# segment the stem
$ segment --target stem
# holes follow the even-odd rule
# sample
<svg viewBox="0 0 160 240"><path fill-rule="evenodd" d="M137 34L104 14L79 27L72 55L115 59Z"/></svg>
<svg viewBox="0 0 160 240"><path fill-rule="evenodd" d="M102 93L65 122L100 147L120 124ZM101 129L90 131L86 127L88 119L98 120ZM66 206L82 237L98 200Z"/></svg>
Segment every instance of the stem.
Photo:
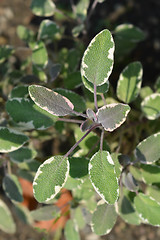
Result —
<svg viewBox="0 0 160 240"><path fill-rule="evenodd" d="M12 174L10 161L8 159L7 162L7 166L8 174L11 175Z"/></svg>
<svg viewBox="0 0 160 240"><path fill-rule="evenodd" d="M104 129L102 129L100 141L100 149L102 152L103 148L103 144L104 134Z"/></svg>
<svg viewBox="0 0 160 240"><path fill-rule="evenodd" d="M62 118L58 118L58 121L62 121L66 122L75 123L81 124L85 121L81 120L72 119Z"/></svg>
<svg viewBox="0 0 160 240"><path fill-rule="evenodd" d="M74 14L76 13L76 10L73 0L70 0L71 7Z"/></svg>
<svg viewBox="0 0 160 240"><path fill-rule="evenodd" d="M78 116L81 116L85 118L88 118L86 114L80 113L74 110L72 110L72 113Z"/></svg>
<svg viewBox="0 0 160 240"><path fill-rule="evenodd" d="M97 124L95 125L85 133L79 141L74 144L71 148L64 156L64 158L68 157L71 153L79 144L90 132L99 126L101 125L99 124Z"/></svg>
<svg viewBox="0 0 160 240"><path fill-rule="evenodd" d="M56 8L56 12L60 13L61 14L66 17L68 21L73 22L74 22L74 19L73 19L69 16L64 13L64 12L59 9Z"/></svg>
<svg viewBox="0 0 160 240"><path fill-rule="evenodd" d="M99 138L97 141L92 147L89 151L85 156L87 158L89 154L93 151L98 144L100 140Z"/></svg>
<svg viewBox="0 0 160 240"><path fill-rule="evenodd" d="M103 93L101 93L101 97L105 105L107 105L107 103Z"/></svg>
<svg viewBox="0 0 160 240"><path fill-rule="evenodd" d="M94 100L96 111L98 111L97 97L96 92L96 85L94 83Z"/></svg>
<svg viewBox="0 0 160 240"><path fill-rule="evenodd" d="M95 0L92 5L89 13L87 18L87 22L88 22L91 16L92 15L95 8L98 2L98 0Z"/></svg>

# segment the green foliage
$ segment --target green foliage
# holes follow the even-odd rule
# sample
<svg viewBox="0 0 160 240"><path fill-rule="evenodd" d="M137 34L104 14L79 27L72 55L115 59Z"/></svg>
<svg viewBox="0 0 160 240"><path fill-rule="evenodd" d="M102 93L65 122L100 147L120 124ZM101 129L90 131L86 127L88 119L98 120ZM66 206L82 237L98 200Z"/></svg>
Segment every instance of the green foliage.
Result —
<svg viewBox="0 0 160 240"><path fill-rule="evenodd" d="M104 235L109 233L112 229L115 223L117 218L117 214L115 210L115 206L113 205L109 205L105 203L98 203L97 209L94 211L92 219L92 228L95 233L99 235Z"/></svg>
<svg viewBox="0 0 160 240"><path fill-rule="evenodd" d="M88 47L84 53L82 60L81 69L81 75L85 77L88 81L98 86L103 84L108 81L108 79L112 71L113 65L114 44L114 42L111 33L106 29L101 32L94 37L90 43Z"/></svg>
<svg viewBox="0 0 160 240"><path fill-rule="evenodd" d="M117 95L119 99L126 103L129 103L133 101L137 96L141 87L142 77L142 68L141 63L137 62L132 62L134 63L131 63L123 70L118 81L117 91Z"/></svg>
<svg viewBox="0 0 160 240"><path fill-rule="evenodd" d="M31 9L34 15L44 17L36 31L21 25L17 27L17 34L25 44L25 49L29 54L23 62L16 55L17 50L10 46L0 46L0 65L1 69L0 98L0 105L2 112L0 120L0 151L1 155L0 166L3 170L2 181L2 187L6 197L14 207L15 213L26 224L33 225L35 221L45 221L60 218L62 213L56 205L56 201L63 193L62 188L66 188L71 192L72 200L67 203L68 210L65 214L70 217L65 226L64 231L65 240L80 240L79 230L83 230L86 224L90 225L93 232L99 235L110 233L119 215L127 223L137 225L141 223L146 223L156 226L160 225L159 211L160 207L160 129L159 125L160 107L160 81L159 76L154 85L141 88L143 68L141 63L130 55L140 41L144 41L145 35L143 31L131 24L124 24L117 26L114 31L111 23L110 28L114 35L106 28L99 32L99 22L95 28L96 36L89 40L90 17L97 4L104 2L104 0L90 1L81 0L74 4L71 0L71 7L63 9L63 4L54 3L50 0L31 0ZM23 197L19 176L33 183L34 198L41 204L37 209L32 211L21 205ZM17 230L12 216L6 204L0 199L0 229L8 233L13 233ZM114 62L118 65L127 65L121 73L112 71ZM116 94L112 85L116 75L118 79ZM87 48L85 44L91 40ZM50 17L54 16L54 20Z"/></svg>
<svg viewBox="0 0 160 240"><path fill-rule="evenodd" d="M0 199L0 229L5 232L8 233L13 234L11 233L15 233L16 229L16 226L13 219L9 209L5 203Z"/></svg>
<svg viewBox="0 0 160 240"><path fill-rule="evenodd" d="M35 176L33 184L33 189L35 198L40 202L47 202L53 199L56 194L57 194L64 185L67 179L69 171L69 166L68 159L63 157L64 156L56 156L46 160L39 168Z"/></svg>

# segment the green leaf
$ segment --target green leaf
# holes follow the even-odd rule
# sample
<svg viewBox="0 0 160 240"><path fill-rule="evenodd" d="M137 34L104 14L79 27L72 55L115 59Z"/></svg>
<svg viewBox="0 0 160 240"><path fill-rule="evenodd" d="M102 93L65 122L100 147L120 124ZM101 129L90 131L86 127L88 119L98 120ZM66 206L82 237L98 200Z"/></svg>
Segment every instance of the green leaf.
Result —
<svg viewBox="0 0 160 240"><path fill-rule="evenodd" d="M69 173L72 178L81 178L87 175L88 173L88 166L89 162L88 159L87 159L84 157L70 157L69 159L70 167L70 171Z"/></svg>
<svg viewBox="0 0 160 240"><path fill-rule="evenodd" d="M142 66L140 62L133 62L126 66L125 68L120 75L118 82L117 89L117 95L119 99L126 103L129 103L136 99L136 98L139 93L141 87L143 70L142 71Z"/></svg>
<svg viewBox="0 0 160 240"><path fill-rule="evenodd" d="M32 172L36 172L40 165L40 162L36 160L32 159L34 160L31 160L28 162L19 163L18 167L22 169L27 170Z"/></svg>
<svg viewBox="0 0 160 240"><path fill-rule="evenodd" d="M19 25L17 28L17 34L20 39L27 42L27 43L34 40L34 32L31 30L30 30L26 27L22 25Z"/></svg>
<svg viewBox="0 0 160 240"><path fill-rule="evenodd" d="M137 180L142 181L148 184L157 183L159 183L160 175L160 166L154 165L141 164L139 168L137 168L133 166L130 167L130 170L133 175Z"/></svg>
<svg viewBox="0 0 160 240"><path fill-rule="evenodd" d="M160 209L160 204L158 203L153 199L152 200L149 196L142 194L144 193L140 193L135 197L134 201L137 212L138 212L140 217L144 223L148 223L155 226L160 226L160 213L159 215Z"/></svg>
<svg viewBox="0 0 160 240"><path fill-rule="evenodd" d="M87 78L88 81L98 86L103 84L108 81L108 79L112 71L113 65L114 44L114 42L111 34L109 30L105 29L95 36L90 43L84 54L82 59L81 70L81 75Z"/></svg>
<svg viewBox="0 0 160 240"><path fill-rule="evenodd" d="M6 46L1 46L0 49L0 65L2 63L12 55L14 51L13 47L5 45Z"/></svg>
<svg viewBox="0 0 160 240"><path fill-rule="evenodd" d="M48 39L52 40L53 39L55 34L58 32L59 32L59 28L54 21L53 21L46 19L47 20L43 20L40 25L38 33L38 39L40 40L44 40Z"/></svg>
<svg viewBox="0 0 160 240"><path fill-rule="evenodd" d="M116 153L112 153L111 156L111 157L113 161L115 166L115 170L117 178L119 179L120 176L122 171L122 167L119 162L118 158L120 154Z"/></svg>
<svg viewBox="0 0 160 240"><path fill-rule="evenodd" d="M47 202L53 199L55 196L61 189L64 185L67 179L69 172L69 165L68 158L64 158L63 156L55 156L46 160L39 168L36 174L34 179L33 186L34 195L37 201L40 202Z"/></svg>
<svg viewBox="0 0 160 240"><path fill-rule="evenodd" d="M31 215L34 220L39 221L44 221L53 219L53 218L57 217L58 213L59 215L60 209L56 206L51 205L49 206L44 206L32 211L31 210Z"/></svg>
<svg viewBox="0 0 160 240"><path fill-rule="evenodd" d="M141 176L144 182L148 184L157 183L159 183L160 181L160 166L152 165L141 164L140 168Z"/></svg>
<svg viewBox="0 0 160 240"><path fill-rule="evenodd" d="M45 129L53 125L56 118L52 115L39 107L30 99L24 98L12 98L14 99L9 99L6 104L6 109L8 113L13 120L15 122L20 126L23 128L28 129Z"/></svg>
<svg viewBox="0 0 160 240"><path fill-rule="evenodd" d="M82 22L82 24L80 24L76 26L72 29L72 34L74 38L77 38L80 34L85 28L85 26Z"/></svg>
<svg viewBox="0 0 160 240"><path fill-rule="evenodd" d="M135 209L134 205L129 196L130 192L127 190L123 188L123 193L121 190L121 194L120 197L118 201L118 210L117 208L118 213L122 219L126 222L130 224L137 225L138 225L142 222L141 221L138 214Z"/></svg>
<svg viewBox="0 0 160 240"><path fill-rule="evenodd" d="M113 104L106 105L100 108L97 113L98 123L101 123L105 130L110 132L114 130L120 126L122 124L123 124L126 119L127 116L130 110L130 107L126 104L117 103L113 103Z"/></svg>
<svg viewBox="0 0 160 240"><path fill-rule="evenodd" d="M117 26L114 32L115 36L116 54L120 57L122 57L127 54L135 48L138 42L142 41L145 39L145 35L143 31L131 24L120 24L122 25Z"/></svg>
<svg viewBox="0 0 160 240"><path fill-rule="evenodd" d="M28 97L29 93L28 92L28 85L21 85L14 87L11 92L10 94L10 98L19 98Z"/></svg>
<svg viewBox="0 0 160 240"><path fill-rule="evenodd" d="M73 215L72 213L72 218L74 219L77 224L79 229L83 229L85 226L85 221L83 211L82 213L83 210L81 206L78 206L74 211Z"/></svg>
<svg viewBox="0 0 160 240"><path fill-rule="evenodd" d="M44 82L47 82L47 76L44 71L40 69L35 65L33 63L32 68L32 69L34 76L36 76L40 81Z"/></svg>
<svg viewBox="0 0 160 240"><path fill-rule="evenodd" d="M155 93L151 94L152 95L146 97L141 104L141 106L142 110L146 117L147 118L150 120L154 120L160 116L160 93Z"/></svg>
<svg viewBox="0 0 160 240"><path fill-rule="evenodd" d="M55 8L55 5L52 0L32 0L31 5L31 9L34 14L38 16L46 16L44 17L52 16L54 14L56 6Z"/></svg>
<svg viewBox="0 0 160 240"><path fill-rule="evenodd" d="M72 102L74 106L74 110L78 112L84 112L86 110L86 106L85 101L81 96L74 92L73 91L60 88L56 88L55 90L54 88L54 91L60 94L68 99Z"/></svg>
<svg viewBox="0 0 160 240"><path fill-rule="evenodd" d="M50 81L53 82L58 76L61 70L61 65L59 64L53 64L50 69L50 73L51 79Z"/></svg>
<svg viewBox="0 0 160 240"><path fill-rule="evenodd" d="M160 76L158 76L158 79L157 77L156 81L154 85L154 89L156 90L156 92L160 93Z"/></svg>
<svg viewBox="0 0 160 240"><path fill-rule="evenodd" d="M22 189L17 177L15 175L11 174L10 175L6 175L3 179L3 191L4 189L6 196L7 194L7 197L14 201L18 202L22 202L23 201L22 190Z"/></svg>
<svg viewBox="0 0 160 240"><path fill-rule="evenodd" d="M83 0L79 1L77 5L75 7L75 11L76 17L81 19L81 21L84 21L87 15L87 10L89 6L90 1L88 0Z"/></svg>
<svg viewBox="0 0 160 240"><path fill-rule="evenodd" d="M148 86L144 86L146 87L142 87L140 90L140 97L143 99L148 96L152 94L153 92L153 90Z"/></svg>
<svg viewBox="0 0 160 240"><path fill-rule="evenodd" d="M65 88L70 89L74 89L78 87L82 84L81 81L81 76L80 72L71 72L73 73L69 73L68 75L64 80L64 84Z"/></svg>
<svg viewBox="0 0 160 240"><path fill-rule="evenodd" d="M137 145L137 146L135 150L135 155L138 160L143 163L147 163L148 164L153 163L160 159L160 147L159 149L160 141L160 132L155 134L154 134L145 139Z"/></svg>
<svg viewBox="0 0 160 240"><path fill-rule="evenodd" d="M104 235L109 233L112 229L115 223L117 218L117 214L115 210L115 206L113 205L109 205L105 203L99 203L99 204L93 214L91 226L92 227L92 231L96 233L98 235Z"/></svg>
<svg viewBox="0 0 160 240"><path fill-rule="evenodd" d="M41 108L54 115L59 116L64 116L70 114L72 114L72 111L74 107L70 100L63 96L47 88L37 85L33 85L29 87L29 92L30 96L35 103L37 105Z"/></svg>
<svg viewBox="0 0 160 240"><path fill-rule="evenodd" d="M64 188L68 189L69 190L73 191L73 189L79 188L83 182L85 180L78 178L73 178L69 176L68 176L67 180L64 186Z"/></svg>
<svg viewBox="0 0 160 240"><path fill-rule="evenodd" d="M16 226L13 219L9 209L5 203L0 199L0 229L5 232L11 234L12 234L16 232Z"/></svg>
<svg viewBox="0 0 160 240"><path fill-rule="evenodd" d="M0 152L5 153L14 151L18 149L24 145L28 140L28 137L20 132L17 131L9 128L4 127L0 127Z"/></svg>
<svg viewBox="0 0 160 240"><path fill-rule="evenodd" d="M33 219L30 212L27 207L24 206L19 204L15 204L17 205L14 205L15 209L15 211L19 219L22 220L23 223L32 225L33 223Z"/></svg>
<svg viewBox="0 0 160 240"><path fill-rule="evenodd" d="M90 161L89 166L89 173L91 182L96 191L106 203L110 204L114 204L117 201L119 194L118 178L116 176L114 163L108 151L99 151L98 152L94 154Z"/></svg>
<svg viewBox="0 0 160 240"><path fill-rule="evenodd" d="M104 93L108 91L109 87L109 81L107 81L107 82L100 86L97 86L96 90L96 94L99 95L102 93ZM87 89L93 93L94 93L94 87L93 83L89 82L84 76L82 76L82 80L84 85Z"/></svg>
<svg viewBox="0 0 160 240"><path fill-rule="evenodd" d="M150 196L150 197L160 204L160 189L159 188L155 186L151 186L147 185L146 190L146 194Z"/></svg>
<svg viewBox="0 0 160 240"><path fill-rule="evenodd" d="M33 50L32 53L32 62L40 69L44 69L46 66L48 62L48 56L46 48L43 42L42 41L38 41L40 42L37 42L34 46L32 50Z"/></svg>
<svg viewBox="0 0 160 240"><path fill-rule="evenodd" d="M88 176L87 178L85 178L83 182L80 184L79 185L76 189L73 189L73 195L74 199L77 199L79 201L89 201L94 195L95 197L95 192L90 180L89 180Z"/></svg>
<svg viewBox="0 0 160 240"><path fill-rule="evenodd" d="M80 237L77 226L76 225L73 220L69 219L71 220L68 220L65 226L64 233L66 240L80 240Z"/></svg>
<svg viewBox="0 0 160 240"><path fill-rule="evenodd" d="M18 164L24 162L29 161L35 158L37 154L37 153L34 149L26 148L28 147L23 147L19 149L10 153L9 154L10 160L13 161L13 162Z"/></svg>

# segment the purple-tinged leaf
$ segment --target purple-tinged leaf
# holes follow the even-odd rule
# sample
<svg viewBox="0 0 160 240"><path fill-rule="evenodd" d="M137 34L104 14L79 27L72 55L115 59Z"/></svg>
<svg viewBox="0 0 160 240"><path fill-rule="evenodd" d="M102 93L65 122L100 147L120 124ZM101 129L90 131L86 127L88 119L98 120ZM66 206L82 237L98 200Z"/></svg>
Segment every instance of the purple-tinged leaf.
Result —
<svg viewBox="0 0 160 240"><path fill-rule="evenodd" d="M125 104L118 103L114 103L112 104L106 105L100 108L97 113L98 123L101 123L105 130L110 132L114 130L120 126L125 121L128 114L130 110L130 109L129 105Z"/></svg>
<svg viewBox="0 0 160 240"><path fill-rule="evenodd" d="M138 186L137 182L133 176L130 172L126 174L124 171L122 175L123 183L127 189L131 191L132 192L136 192L138 190Z"/></svg>
<svg viewBox="0 0 160 240"><path fill-rule="evenodd" d="M82 132L84 132L88 130L93 126L93 122L89 119L85 120L81 125L80 128Z"/></svg>
<svg viewBox="0 0 160 240"><path fill-rule="evenodd" d="M63 116L67 115L72 114L72 109L73 111L74 106L70 101L70 100L63 96L55 92L50 89L46 88L42 86L37 85L33 85L29 87L29 92L30 96L35 103L37 105L41 108L54 115L59 116Z"/></svg>
<svg viewBox="0 0 160 240"><path fill-rule="evenodd" d="M92 121L97 122L97 117L95 113L92 109L88 108L86 112L86 116L87 115L89 119L94 120Z"/></svg>

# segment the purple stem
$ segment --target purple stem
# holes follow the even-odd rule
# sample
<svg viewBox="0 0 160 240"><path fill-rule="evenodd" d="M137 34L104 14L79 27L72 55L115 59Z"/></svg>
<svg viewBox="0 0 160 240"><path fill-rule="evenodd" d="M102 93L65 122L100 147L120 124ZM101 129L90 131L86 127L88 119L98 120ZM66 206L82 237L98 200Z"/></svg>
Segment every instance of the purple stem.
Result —
<svg viewBox="0 0 160 240"><path fill-rule="evenodd" d="M103 93L102 92L101 97L105 105L107 105L107 103Z"/></svg>
<svg viewBox="0 0 160 240"><path fill-rule="evenodd" d="M96 85L94 83L94 100L96 111L98 111L97 97L96 92Z"/></svg>
<svg viewBox="0 0 160 240"><path fill-rule="evenodd" d="M103 145L104 133L104 129L102 129L100 143L100 148L101 152L103 149Z"/></svg>
<svg viewBox="0 0 160 240"><path fill-rule="evenodd" d="M58 121L62 121L66 122L75 123L81 124L85 121L81 120L72 119L62 118L58 118Z"/></svg>
<svg viewBox="0 0 160 240"><path fill-rule="evenodd" d="M64 158L68 157L72 152L79 144L90 132L99 126L101 125L99 124L97 124L95 125L85 133L79 141L74 144L71 148L64 156Z"/></svg>
<svg viewBox="0 0 160 240"><path fill-rule="evenodd" d="M87 118L87 115L86 114L80 113L74 110L72 110L72 113L78 116L83 116L81 117Z"/></svg>

